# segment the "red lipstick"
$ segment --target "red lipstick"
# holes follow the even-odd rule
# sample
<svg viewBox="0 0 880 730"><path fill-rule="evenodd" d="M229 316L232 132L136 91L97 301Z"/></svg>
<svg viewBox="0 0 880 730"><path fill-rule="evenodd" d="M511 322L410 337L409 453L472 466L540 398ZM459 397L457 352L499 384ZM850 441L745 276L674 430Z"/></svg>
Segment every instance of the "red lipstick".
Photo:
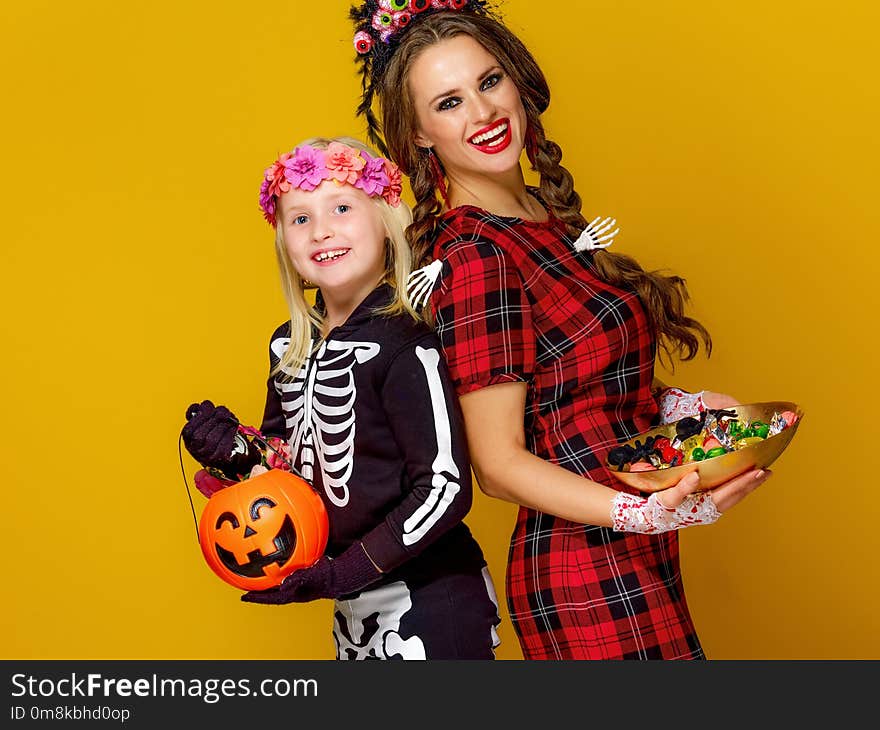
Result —
<svg viewBox="0 0 880 730"><path fill-rule="evenodd" d="M502 151L508 147L512 139L512 132L510 122L508 118L502 118L478 131L468 139L469 144L485 154L495 154Z"/></svg>

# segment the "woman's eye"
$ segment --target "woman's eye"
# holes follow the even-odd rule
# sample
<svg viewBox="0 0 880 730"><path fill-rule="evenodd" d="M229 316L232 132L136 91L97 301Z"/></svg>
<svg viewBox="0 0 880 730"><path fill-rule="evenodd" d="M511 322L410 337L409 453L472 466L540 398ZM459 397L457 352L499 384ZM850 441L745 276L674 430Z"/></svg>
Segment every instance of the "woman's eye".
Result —
<svg viewBox="0 0 880 730"><path fill-rule="evenodd" d="M336 212L339 213L345 213L349 211L351 209L349 205L345 204L341 204L336 207Z"/></svg>
<svg viewBox="0 0 880 730"><path fill-rule="evenodd" d="M496 73L491 75L484 80L481 85L481 90L485 90L491 88L495 86L499 83L503 76L499 73Z"/></svg>
<svg viewBox="0 0 880 730"><path fill-rule="evenodd" d="M461 102L457 97L450 97L445 99L444 99L439 103L437 108L439 111L443 111L454 108L456 106Z"/></svg>
<svg viewBox="0 0 880 730"><path fill-rule="evenodd" d="M308 221L308 217L305 215L298 215L293 220L293 225L303 225Z"/></svg>

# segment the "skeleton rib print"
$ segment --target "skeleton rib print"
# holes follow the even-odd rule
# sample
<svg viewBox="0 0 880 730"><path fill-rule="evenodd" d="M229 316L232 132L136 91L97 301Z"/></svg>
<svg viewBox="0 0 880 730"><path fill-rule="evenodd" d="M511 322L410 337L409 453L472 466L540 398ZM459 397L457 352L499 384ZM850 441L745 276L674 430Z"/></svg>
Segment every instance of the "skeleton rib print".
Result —
<svg viewBox="0 0 880 730"><path fill-rule="evenodd" d="M275 388L279 395L292 453L303 476L314 484L318 468L326 497L335 507L346 508L350 499L350 481L355 468L355 457L357 381L354 368L375 358L382 351L379 343L364 341L341 341L332 339L322 343L290 381L275 379ZM453 457L450 416L443 390L439 366L442 357L438 349L416 346L413 352L421 367L432 416L435 453L431 466L430 491L403 523L400 538L405 547L416 544L442 519L461 490L461 475ZM273 339L271 346L274 356L280 359L289 344L289 337ZM284 370L289 377L292 371Z"/></svg>
<svg viewBox="0 0 880 730"><path fill-rule="evenodd" d="M335 506L344 507L349 501L348 482L352 472L355 432L355 416L354 407L356 392L353 371L355 365L367 362L380 352L379 344L369 342L349 342L331 340L323 342L317 353L310 357L291 382L275 382L281 398L287 429L291 431L290 444L293 455L300 454L301 472L307 480L314 480L315 459L322 473L325 495ZM289 338L280 338L273 341L271 347L277 357L289 346Z"/></svg>

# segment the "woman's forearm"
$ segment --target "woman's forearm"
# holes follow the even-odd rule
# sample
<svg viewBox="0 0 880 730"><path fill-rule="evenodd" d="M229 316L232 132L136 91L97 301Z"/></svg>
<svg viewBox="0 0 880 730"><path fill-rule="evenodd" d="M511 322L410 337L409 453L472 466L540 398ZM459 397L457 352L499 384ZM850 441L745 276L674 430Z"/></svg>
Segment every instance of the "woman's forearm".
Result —
<svg viewBox="0 0 880 730"><path fill-rule="evenodd" d="M529 452L526 446L523 420L527 385L521 381L493 385L470 392L460 397L472 466L481 490L488 495L577 522L612 527L612 503L617 491L580 476Z"/></svg>
<svg viewBox="0 0 880 730"><path fill-rule="evenodd" d="M471 462L481 490L491 496L578 523L607 527L630 532L658 532L696 524L708 524L719 517L712 500L715 494L719 496L718 509L734 505L767 477L761 472L742 475L713 490L713 496L692 494L699 488L699 478L695 472L687 475L675 485L646 499L621 492L577 474L529 452L526 447L523 425L526 385L520 381L489 386L461 396L460 401L464 417Z"/></svg>
<svg viewBox="0 0 880 730"><path fill-rule="evenodd" d="M487 495L560 517L575 522L608 527L612 526L612 501L618 492L606 486L578 475L528 452L525 448L513 447L509 449L496 449L494 453L474 460L474 469L480 488Z"/></svg>

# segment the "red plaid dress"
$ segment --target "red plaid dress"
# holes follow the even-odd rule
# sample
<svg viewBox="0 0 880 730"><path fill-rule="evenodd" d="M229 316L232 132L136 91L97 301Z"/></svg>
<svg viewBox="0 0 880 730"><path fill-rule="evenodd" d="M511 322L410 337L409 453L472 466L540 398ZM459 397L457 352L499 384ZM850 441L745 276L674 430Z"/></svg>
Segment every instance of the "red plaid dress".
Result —
<svg viewBox="0 0 880 730"><path fill-rule="evenodd" d="M564 468L617 489L630 489L615 480L603 466L607 450L656 424L658 408L650 393L656 346L638 295L605 283L596 274L591 253L576 253L562 223L552 217L546 224L496 216L474 207L464 206L447 212L433 254L443 261L441 280L432 295L432 307L453 380L460 395L492 384L519 381L528 385L524 426L529 451ZM609 528L575 523L521 506L511 540L506 584L509 612L526 659L692 659L705 658L686 605L679 565L678 534L674 531L658 535L618 533Z"/></svg>

